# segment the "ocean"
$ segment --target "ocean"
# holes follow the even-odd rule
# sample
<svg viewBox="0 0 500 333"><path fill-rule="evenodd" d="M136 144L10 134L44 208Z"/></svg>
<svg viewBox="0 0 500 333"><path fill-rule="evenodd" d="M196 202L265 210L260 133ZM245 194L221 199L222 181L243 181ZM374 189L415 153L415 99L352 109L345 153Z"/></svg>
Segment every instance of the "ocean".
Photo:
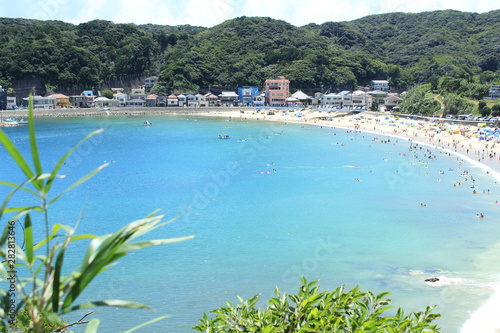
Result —
<svg viewBox="0 0 500 333"><path fill-rule="evenodd" d="M96 279L80 300L123 299L144 303L153 307L154 311L98 307L90 317L99 318L101 332L120 332L161 315L171 317L140 330L144 332L189 332L205 312L224 306L226 301L237 303L237 296L247 298L260 293L262 306L271 297L276 286L286 293L297 293L301 275L311 281L320 279L321 290L332 290L341 285L377 293L389 291L394 307L403 307L406 313L424 310L427 305L438 305L434 311L443 315L437 322L444 332L458 332L465 321L491 297L500 272L498 261L500 207L494 203L500 199L500 188L491 174L448 153L400 139L327 126L194 116L157 116L151 117L37 118L38 142L45 169L49 170L65 152L91 131L101 128L106 130L81 146L60 170L64 176L54 186L54 194L105 162L110 164L93 178L65 195L51 209L51 222L75 225L79 220L78 233L107 234L158 209L168 219L178 216L176 220L146 236L155 239L193 235L195 239L133 252ZM0 180L15 181L23 179L1 147L0 152ZM3 129L24 153L30 152L26 126ZM71 268L78 267L87 245L83 241L72 247L65 262ZM12 204L31 203L27 195L18 195ZM35 232L42 238L43 220L37 219ZM68 321L77 320L85 311L65 316ZM423 280L438 276L440 281L428 284ZM153 126L141 126L146 119L152 122ZM219 139L218 135L228 135L229 139ZM3 196L8 189L0 188Z"/></svg>

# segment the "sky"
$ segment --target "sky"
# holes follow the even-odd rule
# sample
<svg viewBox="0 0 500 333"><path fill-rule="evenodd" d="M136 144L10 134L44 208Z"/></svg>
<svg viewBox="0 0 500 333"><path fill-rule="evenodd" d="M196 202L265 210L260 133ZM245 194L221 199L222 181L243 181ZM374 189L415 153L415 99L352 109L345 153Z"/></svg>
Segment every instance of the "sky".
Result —
<svg viewBox="0 0 500 333"><path fill-rule="evenodd" d="M0 0L0 17L21 18L45 20L57 20L77 24L97 19L107 20L116 23L127 23L144 24L148 23L173 26L187 24L195 26L212 27L230 19L242 16L251 16L268 17L283 20L296 26L301 26L311 23L316 23L348 21L374 14L397 12L415 13L420 12L451 9L467 12L483 13L493 10L500 9L500 2L496 0L350 0L207 0L47 0Z"/></svg>

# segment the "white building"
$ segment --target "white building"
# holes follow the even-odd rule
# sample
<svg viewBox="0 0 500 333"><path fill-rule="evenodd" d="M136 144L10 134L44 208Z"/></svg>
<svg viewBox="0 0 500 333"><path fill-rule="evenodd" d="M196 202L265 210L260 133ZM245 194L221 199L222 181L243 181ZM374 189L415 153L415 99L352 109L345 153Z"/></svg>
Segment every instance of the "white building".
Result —
<svg viewBox="0 0 500 333"><path fill-rule="evenodd" d="M41 96L32 96L33 100L33 108L36 109L55 109L56 107L56 98L52 96L45 97ZM27 98L23 98L23 106L28 106L29 100L28 96Z"/></svg>
<svg viewBox="0 0 500 333"><path fill-rule="evenodd" d="M388 91L389 87L388 81L386 80L372 80L370 83L370 87L374 90Z"/></svg>
<svg viewBox="0 0 500 333"><path fill-rule="evenodd" d="M321 98L321 105L325 107L341 107L342 105L342 99L343 101L342 95L338 94L331 93L329 94L323 95Z"/></svg>
<svg viewBox="0 0 500 333"><path fill-rule="evenodd" d="M127 101L128 99L128 95L120 92L113 95L113 99L118 101L118 106L126 106Z"/></svg>
<svg viewBox="0 0 500 333"><path fill-rule="evenodd" d="M8 110L15 109L17 108L16 99L16 97L7 96L7 103L6 107Z"/></svg>

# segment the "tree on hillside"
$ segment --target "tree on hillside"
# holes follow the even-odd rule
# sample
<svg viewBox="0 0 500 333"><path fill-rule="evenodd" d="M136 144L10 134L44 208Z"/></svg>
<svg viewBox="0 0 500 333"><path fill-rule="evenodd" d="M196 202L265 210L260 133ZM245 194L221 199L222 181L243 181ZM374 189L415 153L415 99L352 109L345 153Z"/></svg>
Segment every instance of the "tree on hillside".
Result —
<svg viewBox="0 0 500 333"><path fill-rule="evenodd" d="M433 94L431 92L431 84L423 84L415 87L409 90L405 97L400 105L400 109L401 113L410 114L417 114L432 115L440 110L440 103L433 98Z"/></svg>
<svg viewBox="0 0 500 333"><path fill-rule="evenodd" d="M449 94L444 97L445 111L447 114L451 114L455 115L460 114L471 114L474 109L474 105L466 99L461 97L456 94Z"/></svg>
<svg viewBox="0 0 500 333"><path fill-rule="evenodd" d="M103 96L110 99L113 99L113 91L110 89L105 89L101 92L102 96Z"/></svg>

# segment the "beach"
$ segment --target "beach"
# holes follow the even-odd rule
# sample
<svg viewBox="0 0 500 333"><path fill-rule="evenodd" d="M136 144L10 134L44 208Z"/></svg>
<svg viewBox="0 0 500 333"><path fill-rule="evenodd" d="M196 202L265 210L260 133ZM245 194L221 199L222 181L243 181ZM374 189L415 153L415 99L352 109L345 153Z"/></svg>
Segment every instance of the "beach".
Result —
<svg viewBox="0 0 500 333"><path fill-rule="evenodd" d="M377 113L367 112L330 118L325 118L321 112L300 112L300 117L293 113L269 115L265 112L242 113L237 111L226 112L208 113L203 115L225 117L229 119L250 118L269 121L293 122L319 126L327 126L354 131L361 131L408 140L426 146L443 150L481 168L484 172L494 177L495 181L500 181L500 156L499 145L492 140L488 141L480 139L480 135L462 135L462 133L477 133L482 129L472 125L462 125L451 123L443 123L439 125L435 122L425 122L405 117L394 116L387 113ZM463 326L460 333L473 333L477 332L490 333L496 333L500 331L500 319L496 314L500 304L500 280L492 289L492 296L484 306L477 310Z"/></svg>
<svg viewBox="0 0 500 333"><path fill-rule="evenodd" d="M252 108L229 108L195 109L169 108L161 109L127 109L103 110L92 109L41 111L35 111L35 117L114 116L124 116L189 115L197 115L205 117L221 117L228 121L237 121L243 119L252 119L261 121L275 121L327 127L333 127L355 132L359 131L372 133L376 135L393 137L414 142L428 147L441 149L448 154L454 155L479 167L497 181L500 180L499 174L500 166L500 153L497 145L492 141L481 140L475 134L480 129L476 126L470 125L460 125L448 123L439 124L434 121L426 121L404 117L396 117L388 113L381 113L363 112L359 114L344 115L333 113L303 110L287 111L274 111L269 114L269 110L256 110ZM474 313L464 326L461 332L493 332L500 327L500 322L495 315L495 311L500 307L499 287L494 287L492 291L493 296L484 306ZM26 117L26 111L8 111L0 113L2 118L12 117L17 119Z"/></svg>

